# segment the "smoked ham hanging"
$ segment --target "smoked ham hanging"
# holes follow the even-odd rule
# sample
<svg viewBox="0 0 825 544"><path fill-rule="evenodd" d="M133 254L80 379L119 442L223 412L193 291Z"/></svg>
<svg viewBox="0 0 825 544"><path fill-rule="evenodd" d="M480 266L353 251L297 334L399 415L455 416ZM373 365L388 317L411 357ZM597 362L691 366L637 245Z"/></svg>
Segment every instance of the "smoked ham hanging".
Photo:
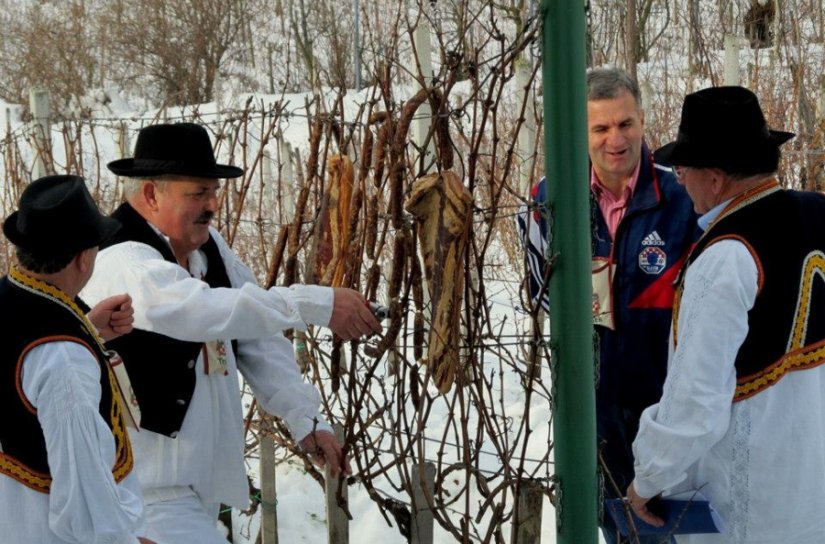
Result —
<svg viewBox="0 0 825 544"><path fill-rule="evenodd" d="M418 233L419 247L424 263L425 274L430 295L432 312L429 335L428 354L424 361L429 367L435 383L440 392L444 393L449 390L460 367L459 349L460 313L462 307L465 251L472 215L472 196L455 173L449 171L425 175L414 182L404 208L416 218Z"/></svg>

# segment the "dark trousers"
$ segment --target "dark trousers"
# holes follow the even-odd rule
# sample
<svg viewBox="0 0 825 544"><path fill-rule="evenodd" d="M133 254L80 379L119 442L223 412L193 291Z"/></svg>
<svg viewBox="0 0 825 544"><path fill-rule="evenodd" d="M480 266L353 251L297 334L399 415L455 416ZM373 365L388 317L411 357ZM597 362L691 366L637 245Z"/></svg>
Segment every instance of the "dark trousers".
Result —
<svg viewBox="0 0 825 544"><path fill-rule="evenodd" d="M603 478L603 499L625 497L627 488L634 479L634 461L632 451L632 444L637 434L641 411L630 410L614 404L605 406L601 405L597 406L597 430L599 447L600 467ZM639 544L671 544L676 542L673 538L664 538L658 535L653 535L634 537L622 537L609 514L602 506L603 510L600 528L607 544L622 544L626 543Z"/></svg>

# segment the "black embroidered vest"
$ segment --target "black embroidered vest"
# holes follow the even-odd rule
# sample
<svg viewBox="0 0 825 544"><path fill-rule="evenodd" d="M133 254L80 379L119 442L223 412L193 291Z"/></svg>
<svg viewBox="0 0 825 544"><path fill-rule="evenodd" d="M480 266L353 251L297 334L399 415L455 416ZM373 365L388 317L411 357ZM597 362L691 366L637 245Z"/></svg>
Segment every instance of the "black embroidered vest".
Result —
<svg viewBox="0 0 825 544"><path fill-rule="evenodd" d="M746 245L756 261L759 273L757 298L748 315L748 332L735 361L737 384L733 402L744 400L775 384L788 372L815 367L825 362L825 195L782 190L773 182L735 199L698 242L687 262L685 269L710 245L720 240L735 239Z"/></svg>
<svg viewBox="0 0 825 544"><path fill-rule="evenodd" d="M182 425L194 392L196 360L204 344L179 340L158 333L135 329L130 333L108 343L122 356L141 409L141 428L175 438ZM159 251L166 261L177 263L171 248L155 231L128 203L124 203L111 215L122 223L122 227L114 237L106 242L102 248L129 241L144 243ZM232 287L216 242L211 237L200 249L207 256L208 270L204 280L212 287Z"/></svg>
<svg viewBox="0 0 825 544"><path fill-rule="evenodd" d="M99 405L99 413L112 431L116 447L116 457L112 472L116 481L122 480L133 468L132 453L121 405L115 393L117 386L104 354L97 340L84 326L80 317L81 310L56 289L13 270L10 275L0 279L0 326L4 332L4 341L0 346L0 404L4 415L0 422L0 472L37 491L49 493L52 481L47 456L45 440L37 416L37 412L23 393L21 372L24 358L31 349L44 343L58 341L76 342L87 348L97 361L100 368L101 399Z"/></svg>

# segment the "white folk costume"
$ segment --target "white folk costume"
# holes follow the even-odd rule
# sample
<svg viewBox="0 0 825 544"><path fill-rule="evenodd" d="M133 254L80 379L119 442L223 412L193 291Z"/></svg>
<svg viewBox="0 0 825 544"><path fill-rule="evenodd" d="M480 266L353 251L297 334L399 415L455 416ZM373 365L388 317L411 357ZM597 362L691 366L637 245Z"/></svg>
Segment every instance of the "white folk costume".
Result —
<svg viewBox="0 0 825 544"><path fill-rule="evenodd" d="M18 544L109 543L135 543L143 521L141 500L136 477L131 473L132 456L114 380L92 327L75 304L55 288L14 270L0 281L0 303L4 309L3 326L14 347L3 349L2 359L5 414L0 456L0 539Z"/></svg>
<svg viewBox="0 0 825 544"><path fill-rule="evenodd" d="M187 497L201 502L207 515L216 519L219 502L245 509L249 501L243 453L243 418L237 369L243 374L263 409L284 419L297 441L316 429L330 430L318 412L320 397L314 387L303 381L295 362L292 345L281 332L287 329L305 329L307 323L327 325L332 314L333 289L313 286L276 287L269 290L259 288L250 269L242 263L214 228L207 248L190 253L188 271L172 261L170 249L160 250L167 241L126 204L116 214L124 218L124 231L128 236L135 221L142 221L156 241L122 241L99 252L95 272L81 296L92 304L114 293L127 292L132 296L136 330L141 336L142 359L131 358L129 349L117 347L127 366L141 406L143 424L139 432L132 433L136 469L144 492L150 529L148 536L168 539L168 532L155 536L154 527L161 524L172 530L192 516L183 512L194 508ZM211 287L205 280L211 267L225 269L227 287ZM177 501L182 505L182 516L166 525L168 514L164 509ZM181 359L187 343L196 345L191 360ZM164 394L181 393L176 402L165 404ZM170 338L183 345L182 351L167 349ZM182 542L203 542L190 534L187 540L184 532ZM168 342L155 344L159 335L145 333L162 333ZM162 395L153 395L152 384ZM186 383L189 375L193 381L190 388ZM144 229L137 237L149 236Z"/></svg>
<svg viewBox="0 0 825 544"><path fill-rule="evenodd" d="M634 445L635 473L634 488L641 498L698 491L708 498L727 526L723 534L680 536L678 542L757 544L817 544L825 541L825 339L825 195L781 190L776 180L768 180L715 207L699 220L706 230L688 259L677 294L667 377L661 401L644 411ZM666 163L704 168L717 167L747 176L776 169L777 147L792 135L768 130L753 93L737 86L701 90L686 98L678 142L665 147ZM719 126L723 143L700 136ZM699 132L690 123L708 124ZM731 157L719 156L727 149Z"/></svg>
<svg viewBox="0 0 825 544"><path fill-rule="evenodd" d="M641 496L700 490L719 511L728 529L725 535L690 535L678 540L693 543L820 543L825 541L825 414L825 369L822 352L823 300L825 279L822 261L813 275L797 268L798 282L783 282L802 297L784 296L794 306L793 319L778 310L768 324L783 337L788 350L762 371L743 376L736 366L756 360L756 356L743 361L739 355L750 347L770 351L773 339L756 336L748 320L757 310L758 296L769 295L765 266L784 264L779 255L755 257L743 241L725 235L702 251L688 267L674 327L676 334L662 400L644 412L634 446L636 479L634 485ZM808 320L818 338L795 345L792 338L798 325ZM804 300L815 292L819 307L807 307ZM786 215L766 215L772 224L787 220ZM774 193L775 186L764 191Z"/></svg>
<svg viewBox="0 0 825 544"><path fill-rule="evenodd" d="M65 260L66 265L59 270L32 275L22 268L13 267L0 281L0 328L4 335L0 350L0 404L4 416L0 422L0 541L18 544L136 544L144 532L143 508L126 426L125 409L107 351L95 329L81 309L79 301L41 278L49 278L69 289L77 289L83 284L77 257L117 231L119 223L100 214L82 178L75 176L47 176L30 183L20 196L19 208L3 222L3 232L25 262L44 268L58 267Z"/></svg>
<svg viewBox="0 0 825 544"><path fill-rule="evenodd" d="M707 497L726 523L726 533L719 535L684 535L678 542L701 543L783 543L812 544L825 542L825 406L825 258L825 196L781 191L774 180L758 190L717 206L702 219L714 221L689 259L675 315L668 374L661 401L644 412L634 447L637 492L644 497L698 490Z"/></svg>
<svg viewBox="0 0 825 544"><path fill-rule="evenodd" d="M188 270L178 264L168 239L126 202L113 215L124 225L97 256L95 273L82 293L85 300L95 302L115 293L129 292L135 313L134 330L111 343L122 357L141 408L141 429L132 434L136 469L144 494L149 537L165 544L223 544L226 540L215 528L220 503L245 509L249 503L244 457L243 416L237 371L241 372L264 410L283 419L297 441L316 430L331 430L319 414L320 395L299 373L291 343L282 333L288 329L304 330L308 324L327 326L332 316L334 291L329 287L299 286L261 290L252 274L214 228L207 242L187 256ZM115 160L106 166L117 175L138 178L168 175L206 179L234 178L243 175L243 169L217 163L207 129L192 123L147 125L138 134L134 157Z"/></svg>

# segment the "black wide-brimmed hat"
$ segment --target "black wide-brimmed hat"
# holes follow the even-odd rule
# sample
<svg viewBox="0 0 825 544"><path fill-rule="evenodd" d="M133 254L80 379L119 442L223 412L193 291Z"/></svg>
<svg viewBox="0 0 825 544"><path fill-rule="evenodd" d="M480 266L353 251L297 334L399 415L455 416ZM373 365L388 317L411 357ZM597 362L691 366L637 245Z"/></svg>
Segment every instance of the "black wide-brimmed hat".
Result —
<svg viewBox="0 0 825 544"><path fill-rule="evenodd" d="M204 127L194 123L153 124L140 130L135 147L134 157L122 159L108 163L108 168L117 175L131 177L149 177L167 174L215 179L220 178L234 178L243 175L243 169L234 166L217 164L209 136Z"/></svg>
<svg viewBox="0 0 825 544"><path fill-rule="evenodd" d="M118 231L121 226L120 222L101 213L91 196L82 177L70 175L56 175L39 178L27 186L20 197L19 208L8 217L3 224L3 231L8 240L18 247L30 251L72 254L98 245Z"/></svg>
<svg viewBox="0 0 825 544"><path fill-rule="evenodd" d="M683 104L680 124L676 140L658 149L654 154L655 161L667 165L675 165L702 168L720 168L730 173L761 172L760 167L764 162L769 167L776 162L777 148L793 137L793 133L769 129L755 93L743 87L733 86L707 88L686 96Z"/></svg>

